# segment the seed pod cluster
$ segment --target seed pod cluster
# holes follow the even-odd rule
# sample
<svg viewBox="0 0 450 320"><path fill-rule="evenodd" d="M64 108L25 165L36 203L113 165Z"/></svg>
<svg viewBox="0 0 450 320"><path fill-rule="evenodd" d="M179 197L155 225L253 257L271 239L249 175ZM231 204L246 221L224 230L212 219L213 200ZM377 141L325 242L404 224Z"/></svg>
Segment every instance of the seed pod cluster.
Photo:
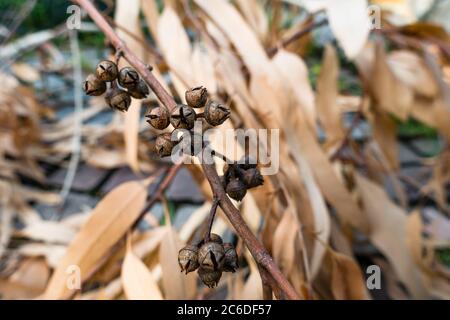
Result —
<svg viewBox="0 0 450 320"><path fill-rule="evenodd" d="M208 93L206 88L199 86L185 91L185 99L187 104L178 104L170 113L167 108L163 106L151 109L146 113L147 122L154 128L158 130L164 130L171 124L174 129L183 129L190 130L194 128L195 122L199 117L203 117L208 124L214 126L220 125L229 118L230 110L226 107L216 101L212 100L208 101ZM170 143L167 134L162 134L157 138L156 145L156 151L161 157L170 156L173 148L178 142L174 142ZM118 81L121 86L128 89L131 84L134 88L138 86L138 75L131 70L124 68L119 72ZM198 140L191 136L191 146L182 148L191 155L194 155L202 149L203 145L198 143ZM204 108L204 113L199 114L194 110L200 108ZM133 90L129 89L128 92L132 97L135 97Z"/></svg>
<svg viewBox="0 0 450 320"><path fill-rule="evenodd" d="M237 201L241 201L246 195L248 189L258 187L264 183L264 179L257 167L256 160L248 156L246 156L236 163L230 164L225 164L224 171L224 175L220 177L224 188L229 197Z"/></svg>
<svg viewBox="0 0 450 320"><path fill-rule="evenodd" d="M198 275L199 277L205 285L211 288L217 286L223 272L235 272L238 267L238 257L234 246L230 243L223 243L221 237L216 234L211 233L209 241L202 241L196 245L191 244L184 247L179 251L178 260L181 272L189 273L198 269Z"/></svg>
<svg viewBox="0 0 450 320"><path fill-rule="evenodd" d="M148 87L145 82L133 68L129 67L124 67L119 71L116 63L109 60L103 60L98 63L95 70L95 73L89 74L83 84L83 89L87 95L96 96L100 96L106 92L105 101L112 109L124 112L127 111L131 103L131 98L140 99L144 99L150 92Z"/></svg>

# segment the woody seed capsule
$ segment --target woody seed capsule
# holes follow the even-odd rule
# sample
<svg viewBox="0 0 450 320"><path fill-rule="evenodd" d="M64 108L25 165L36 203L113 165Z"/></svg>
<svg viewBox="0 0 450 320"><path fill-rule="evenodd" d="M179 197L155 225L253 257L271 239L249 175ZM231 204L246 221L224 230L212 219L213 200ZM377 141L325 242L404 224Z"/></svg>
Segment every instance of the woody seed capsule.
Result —
<svg viewBox="0 0 450 320"><path fill-rule="evenodd" d="M263 177L257 168L251 168L246 170L245 170L242 175L242 179L244 183L248 189L256 187L261 185L265 182Z"/></svg>
<svg viewBox="0 0 450 320"><path fill-rule="evenodd" d="M193 128L195 123L196 118L196 114L194 110L190 107L186 105L180 105L176 107L175 107L171 114L170 121L173 126L177 129L187 129L189 130Z"/></svg>
<svg viewBox="0 0 450 320"><path fill-rule="evenodd" d="M104 60L100 62L99 62L96 68L96 74L97 78L103 81L108 82L115 80L117 78L118 72L117 65L113 62L108 60Z"/></svg>
<svg viewBox="0 0 450 320"><path fill-rule="evenodd" d="M199 86L186 91L185 96L186 101L188 105L194 108L200 108L204 106L207 100L208 92L207 94L207 89L201 86Z"/></svg>
<svg viewBox="0 0 450 320"><path fill-rule="evenodd" d="M210 236L210 242L214 242L219 244L223 244L223 242L222 238L218 235L214 233L211 233Z"/></svg>
<svg viewBox="0 0 450 320"><path fill-rule="evenodd" d="M194 271L199 267L198 258L198 254L197 256L198 249L196 246L192 245L187 245L179 251L178 258L179 265L181 269L182 273L184 270L186 274L190 272Z"/></svg>
<svg viewBox="0 0 450 320"><path fill-rule="evenodd" d="M149 93L149 89L147 85L144 80L140 79L139 80L135 86L131 87L128 88L128 93L134 98L138 99L142 99L146 97Z"/></svg>
<svg viewBox="0 0 450 320"><path fill-rule="evenodd" d="M230 110L226 107L215 101L210 101L206 106L204 114L205 119L209 124L213 126L217 126L221 124L228 119L230 114Z"/></svg>
<svg viewBox="0 0 450 320"><path fill-rule="evenodd" d="M234 272L239 268L238 261L238 257L236 251L234 247L231 243L225 243L223 244L225 255L224 262L223 271L228 272Z"/></svg>
<svg viewBox="0 0 450 320"><path fill-rule="evenodd" d="M210 288L214 288L218 283L219 282L222 275L222 271L218 270L207 270L200 267L198 270L198 274L203 283Z"/></svg>
<svg viewBox="0 0 450 320"><path fill-rule="evenodd" d="M231 198L235 200L240 201L245 197L247 190L247 188L243 182L238 178L232 178L228 183L226 187L226 192Z"/></svg>
<svg viewBox="0 0 450 320"><path fill-rule="evenodd" d="M242 156L238 162L239 169L240 168L246 170L252 168L256 168L257 166L257 161L255 157L251 155L244 155L246 156Z"/></svg>
<svg viewBox="0 0 450 320"><path fill-rule="evenodd" d="M131 103L131 99L129 94L126 92L122 90L117 88L114 88L107 92L107 93L105 97L105 100L110 107L110 108L118 110L123 112L127 111Z"/></svg>
<svg viewBox="0 0 450 320"><path fill-rule="evenodd" d="M87 95L94 96L99 96L103 94L106 90L106 83L97 78L94 74L89 74L83 84L83 89Z"/></svg>
<svg viewBox="0 0 450 320"><path fill-rule="evenodd" d="M168 127L170 123L170 114L166 107L159 107L152 109L146 116L146 118L148 118L147 122L153 127L158 130L162 130Z"/></svg>
<svg viewBox="0 0 450 320"><path fill-rule="evenodd" d="M175 142L171 140L171 133L163 133L157 137L155 144L155 147L157 154L161 157L171 156L172 150L176 143Z"/></svg>
<svg viewBox="0 0 450 320"><path fill-rule="evenodd" d="M125 67L120 70L118 77L118 81L121 86L125 88L129 89L136 86L138 83L140 79L139 75L136 70L130 67Z"/></svg>
<svg viewBox="0 0 450 320"><path fill-rule="evenodd" d="M198 252L198 261L201 267L206 270L221 270L223 266L224 260L224 250L222 244L215 242L207 242L201 246Z"/></svg>

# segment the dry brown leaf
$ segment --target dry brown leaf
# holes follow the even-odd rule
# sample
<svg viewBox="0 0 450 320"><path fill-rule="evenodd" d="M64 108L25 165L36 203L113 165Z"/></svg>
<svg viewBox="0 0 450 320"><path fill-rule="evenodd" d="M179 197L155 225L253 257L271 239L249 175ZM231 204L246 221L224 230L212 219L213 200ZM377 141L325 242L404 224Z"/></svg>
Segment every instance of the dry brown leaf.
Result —
<svg viewBox="0 0 450 320"><path fill-rule="evenodd" d="M0 279L0 296L5 300L15 300L32 299L37 297L42 291L35 289L29 287L20 283L15 283L11 282L6 279Z"/></svg>
<svg viewBox="0 0 450 320"><path fill-rule="evenodd" d="M253 75L270 74L271 72L268 58L262 46L250 27L232 4L226 1L216 0L195 0L195 3L203 9L222 30L231 41L239 52L244 62L250 70Z"/></svg>
<svg viewBox="0 0 450 320"><path fill-rule="evenodd" d="M132 251L131 247L128 247L126 255L122 267L121 279L124 291L129 300L162 300L163 297L155 279L146 266Z"/></svg>
<svg viewBox="0 0 450 320"><path fill-rule="evenodd" d="M410 251L412 256L417 264L423 268L425 267L422 255L422 229L423 229L421 216L419 210L416 210L410 214L407 219L406 225L407 239L406 239L408 247Z"/></svg>
<svg viewBox="0 0 450 320"><path fill-rule="evenodd" d="M351 258L343 254L330 250L328 252L331 262L331 290L336 300L365 300L370 298L367 290L366 283L360 268L356 262Z"/></svg>
<svg viewBox="0 0 450 320"><path fill-rule="evenodd" d="M40 221L28 225L23 229L15 231L15 236L24 237L35 240L39 241L43 241L48 243L61 244L69 244L76 235L76 230L70 227L60 223L52 221Z"/></svg>
<svg viewBox="0 0 450 320"><path fill-rule="evenodd" d="M192 62L194 75L194 85L202 85L207 88L209 94L215 95L217 93L218 85L215 74L215 69L213 61L210 55L202 45L201 43L195 45L192 54Z"/></svg>
<svg viewBox="0 0 450 320"><path fill-rule="evenodd" d="M304 152L304 156L310 165L319 186L326 200L336 209L340 219L343 223L351 225L363 231L368 229L367 222L349 192L344 185L339 179L326 155L320 147L311 131L304 125L298 128L299 139L301 139L300 147Z"/></svg>
<svg viewBox="0 0 450 320"><path fill-rule="evenodd" d="M153 38L156 38L157 32L157 28L159 16L158 7L157 2L153 1L141 1L141 7L146 21Z"/></svg>
<svg viewBox="0 0 450 320"><path fill-rule="evenodd" d="M51 244L35 243L28 243L18 248L17 252L21 255L27 257L45 257L47 265L52 268L56 268L59 262L64 255L66 251L66 246L60 245Z"/></svg>
<svg viewBox="0 0 450 320"><path fill-rule="evenodd" d="M281 220L274 232L273 240L273 244L272 251L274 259L277 263L281 270L282 270L288 275L294 266L296 255L296 245L295 241L297 234L299 230L297 222L292 213L292 208L285 211Z"/></svg>
<svg viewBox="0 0 450 320"><path fill-rule="evenodd" d="M391 52L387 58L387 62L396 77L411 88L414 89L417 93L429 98L433 98L438 94L439 90L438 86L432 74L421 57L411 51L401 50Z"/></svg>
<svg viewBox="0 0 450 320"><path fill-rule="evenodd" d="M299 56L282 49L277 52L277 53L272 60L285 81L287 81L291 89L291 93L293 96L293 101L296 105L295 108L301 108L311 128L316 128L316 110L314 93L310 84L307 65Z"/></svg>
<svg viewBox="0 0 450 320"><path fill-rule="evenodd" d="M366 82L370 89L372 95L375 100L375 106L379 107L380 111L388 112L396 116L400 119L404 121L408 119L414 100L414 93L411 88L396 78L393 72L388 64L386 54L381 44L375 45L371 44L366 46L356 60L357 65Z"/></svg>
<svg viewBox="0 0 450 320"><path fill-rule="evenodd" d="M39 81L41 78L39 73L35 68L30 65L26 63L21 63L17 62L11 65L11 69L15 76L19 78L20 80L32 83L32 82Z"/></svg>
<svg viewBox="0 0 450 320"><path fill-rule="evenodd" d="M94 149L89 151L86 156L86 161L88 164L98 168L110 169L119 167L127 164L127 160L126 155L123 149L122 150L118 149L111 150L104 148L98 147Z"/></svg>
<svg viewBox="0 0 450 320"><path fill-rule="evenodd" d="M240 294L239 299L246 300L262 300L262 286L261 277L258 269L253 259L247 251L246 257L249 264L249 270L250 274L245 283Z"/></svg>
<svg viewBox="0 0 450 320"><path fill-rule="evenodd" d="M176 71L176 74L172 74L173 78L174 84L180 96L184 97L184 91L189 88L184 84L189 84L193 83L193 79L194 71L191 64L192 54L192 48L187 34L177 14L172 7L166 7L160 17L158 21L157 37L159 46L164 55L165 59L172 70Z"/></svg>
<svg viewBox="0 0 450 320"><path fill-rule="evenodd" d="M359 174L355 174L355 178L358 189L364 208L364 214L366 215L370 225L370 232L368 235L373 243L388 259L393 266L401 280L415 298L425 298L429 297L428 293L424 286L421 272L415 264L407 245L407 238L406 229L407 217L405 211L393 203L382 188Z"/></svg>
<svg viewBox="0 0 450 320"><path fill-rule="evenodd" d="M92 271L94 267L100 260L134 223L139 216L145 204L145 200L147 195L147 185L150 181L144 183L141 181L134 181L121 184L106 195L97 205L93 211L89 220L83 227L69 246L65 255L54 272L45 293L45 298L50 299L55 299L68 298L74 292L66 287L67 271L68 266L75 265L80 268L82 280L86 279Z"/></svg>
<svg viewBox="0 0 450 320"><path fill-rule="evenodd" d="M22 262L19 268L9 277L9 281L15 283L19 283L34 290L42 292L44 291L48 280L50 275L50 271L48 266L44 259L40 258L28 258Z"/></svg>
<svg viewBox="0 0 450 320"><path fill-rule="evenodd" d="M368 5L366 0L352 0L340 1L328 0L326 6L330 27L338 42L346 54L350 59L355 58L362 49L366 43L369 35L369 19L367 9Z"/></svg>
<svg viewBox="0 0 450 320"><path fill-rule="evenodd" d="M397 134L397 126L394 120L388 114L375 111L373 119L373 137L380 147L386 159L389 166L388 170L397 170L399 167L398 151Z"/></svg>
<svg viewBox="0 0 450 320"><path fill-rule="evenodd" d="M261 5L259 1L255 0L237 0L236 3L243 15L244 15L245 19L249 24L262 42L264 41L267 34L268 28L268 24L267 17L264 11L264 9Z"/></svg>
<svg viewBox="0 0 450 320"><path fill-rule="evenodd" d="M187 299L193 299L196 294L196 290L197 276L195 272L190 273L187 275L181 273L177 263L178 259L178 252L183 246L183 244L179 238L175 230L170 225L169 229L162 240L159 253L159 259L161 264L162 274L162 284L164 291L164 295L166 299L172 299L176 300Z"/></svg>
<svg viewBox="0 0 450 320"><path fill-rule="evenodd" d="M330 45L326 45L323 62L317 84L316 104L320 121L326 134L327 144L330 148L332 146L343 138L344 134L342 127L341 111L337 106L338 89L339 63L334 47Z"/></svg>

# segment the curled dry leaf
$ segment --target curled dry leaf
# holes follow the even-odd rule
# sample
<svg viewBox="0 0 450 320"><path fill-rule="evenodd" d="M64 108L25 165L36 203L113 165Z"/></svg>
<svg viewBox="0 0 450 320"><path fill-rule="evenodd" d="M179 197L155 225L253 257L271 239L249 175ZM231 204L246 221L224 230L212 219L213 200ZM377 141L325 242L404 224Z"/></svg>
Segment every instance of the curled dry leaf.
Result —
<svg viewBox="0 0 450 320"><path fill-rule="evenodd" d="M177 262L179 249L183 247L183 244L180 240L175 230L170 226L161 242L159 254L162 272L162 284L165 296L168 299L193 299L196 294L196 280L197 278L194 272L187 275L181 274Z"/></svg>
<svg viewBox="0 0 450 320"><path fill-rule="evenodd" d="M338 108L337 99L339 93L338 90L339 62L334 47L330 45L326 45L323 61L323 63L317 84L316 104L320 121L327 137L327 143L330 147L342 139L344 135L342 125L341 112Z"/></svg>
<svg viewBox="0 0 450 320"><path fill-rule="evenodd" d="M413 258L407 245L406 223L407 219L406 212L391 201L385 192L381 187L359 174L355 174L355 178L358 191L361 197L364 213L369 223L370 229L368 235L372 242L388 259L393 266L401 280L415 298L423 298L429 296L423 282L421 272L414 262Z"/></svg>
<svg viewBox="0 0 450 320"><path fill-rule="evenodd" d="M365 300L370 298L367 290L366 283L361 270L357 263L351 258L345 255L328 249L328 258L331 259L331 290L335 299L340 300Z"/></svg>
<svg viewBox="0 0 450 320"><path fill-rule="evenodd" d="M162 294L154 277L147 267L132 251L131 247L128 247L122 267L121 279L126 297L130 300L162 300L163 298Z"/></svg>
<svg viewBox="0 0 450 320"><path fill-rule="evenodd" d="M366 0L351 0L341 1L327 0L326 6L327 14L330 26L333 33L346 54L350 59L355 58L362 49L366 43L369 35L370 29L369 30L368 4Z"/></svg>
<svg viewBox="0 0 450 320"><path fill-rule="evenodd" d="M94 209L89 220L83 226L69 246L65 255L61 260L53 274L45 293L44 298L49 299L58 299L67 298L75 293L66 286L68 274L66 272L70 266L74 265L78 267L83 281L92 273L94 268L111 248L126 232L134 223L139 216L144 207L147 194L147 184L140 181L133 181L121 184L105 196L97 205Z"/></svg>
<svg viewBox="0 0 450 320"><path fill-rule="evenodd" d="M23 229L15 232L15 236L24 237L38 241L43 241L47 243L60 244L69 244L71 240L75 237L76 231L72 228L63 224L57 222L51 221L40 221L28 225Z"/></svg>
<svg viewBox="0 0 450 320"><path fill-rule="evenodd" d="M412 51L402 50L398 50L390 53L387 58L387 62L392 71L397 78L398 79L416 91L417 93L429 98L433 98L439 93L439 89L432 74L421 57Z"/></svg>

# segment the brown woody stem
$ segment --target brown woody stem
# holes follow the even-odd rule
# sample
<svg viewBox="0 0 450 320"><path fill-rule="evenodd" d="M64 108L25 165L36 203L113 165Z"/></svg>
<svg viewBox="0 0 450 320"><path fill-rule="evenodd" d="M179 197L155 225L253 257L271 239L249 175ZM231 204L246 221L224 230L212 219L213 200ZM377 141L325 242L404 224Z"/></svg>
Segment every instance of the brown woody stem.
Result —
<svg viewBox="0 0 450 320"><path fill-rule="evenodd" d="M205 235L205 242L209 242L211 237L211 231L214 220L216 214L217 208L219 204L219 199L216 197L214 197L212 205L209 216L208 223L208 227L207 231Z"/></svg>
<svg viewBox="0 0 450 320"><path fill-rule="evenodd" d="M267 272L269 281L274 292L280 292L280 297L284 297L288 299L299 299L299 296L275 263L267 251L251 231L243 219L240 213L234 206L226 194L220 181L214 165L202 163L204 173L208 181L212 188L214 196L218 198L220 206L240 237L241 237L260 268L262 268ZM150 71L147 66L130 51L122 40L117 35L110 25L89 0L71 0L75 3L81 6L88 14L117 50L122 52L124 57L136 70L143 78L154 92L162 104L171 110L177 105L174 99L164 88Z"/></svg>

